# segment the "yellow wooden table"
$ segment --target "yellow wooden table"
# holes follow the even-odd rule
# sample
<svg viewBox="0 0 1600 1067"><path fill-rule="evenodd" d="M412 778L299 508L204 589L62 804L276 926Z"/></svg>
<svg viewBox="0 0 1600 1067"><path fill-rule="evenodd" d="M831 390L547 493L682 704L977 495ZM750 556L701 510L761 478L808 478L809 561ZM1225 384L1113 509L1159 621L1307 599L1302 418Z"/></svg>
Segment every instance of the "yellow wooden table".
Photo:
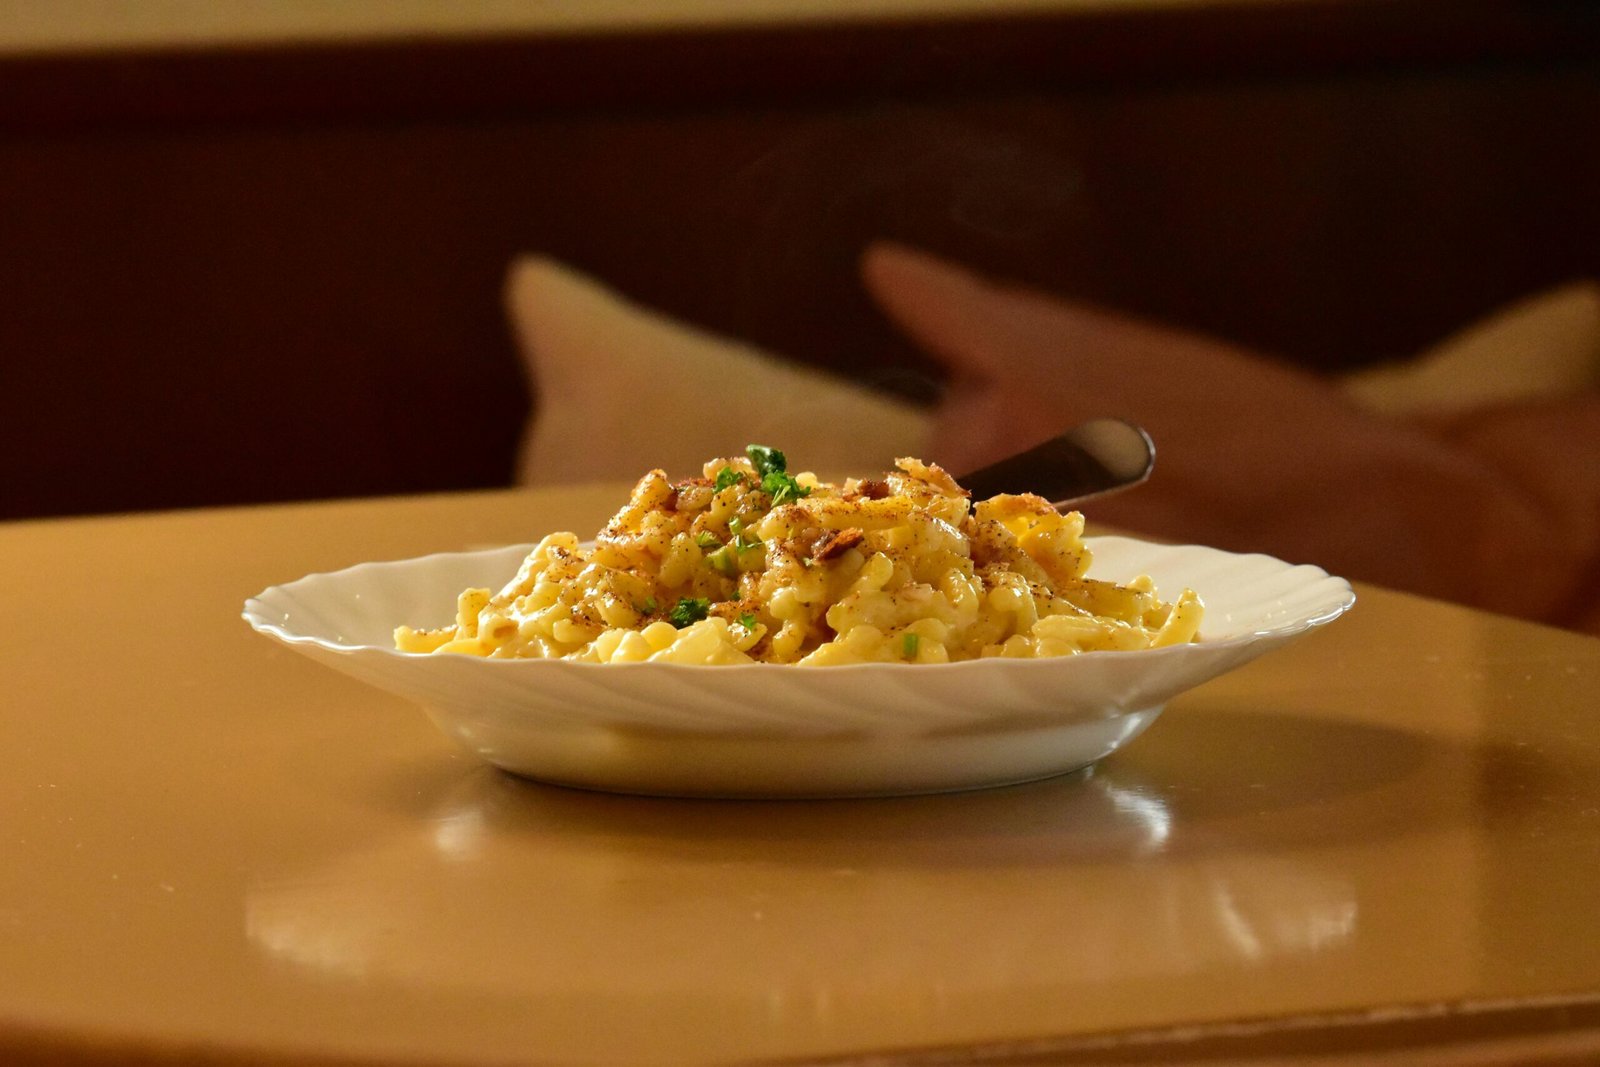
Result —
<svg viewBox="0 0 1600 1067"><path fill-rule="evenodd" d="M553 528L595 529L622 494L617 488L469 495L0 525L0 1062L539 1064L834 1062L866 1064L1092 1062L1593 1063L1600 1052L1600 641L1371 589L1339 623L1175 701L1148 734L1089 774L993 791L898 800L746 803L639 799L544 787L490 771L446 741L417 710L254 635L238 617L242 601L267 585L363 560L525 540Z"/></svg>

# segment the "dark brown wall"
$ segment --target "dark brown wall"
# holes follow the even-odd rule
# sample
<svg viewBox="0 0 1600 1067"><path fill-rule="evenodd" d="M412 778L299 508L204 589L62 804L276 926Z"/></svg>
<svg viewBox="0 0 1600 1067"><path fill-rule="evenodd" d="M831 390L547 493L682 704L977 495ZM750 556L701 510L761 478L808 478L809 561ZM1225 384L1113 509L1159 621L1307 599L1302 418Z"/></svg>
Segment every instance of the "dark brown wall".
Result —
<svg viewBox="0 0 1600 1067"><path fill-rule="evenodd" d="M1164 67L1146 24L1099 26L1123 63L1055 21L928 38L914 28L725 42L657 37L614 51L503 43L463 49L394 48L0 63L0 456L0 518L503 484L529 402L498 302L505 264L525 249L557 255L674 314L913 395L929 395L933 371L880 323L854 285L854 257L874 235L918 242L1027 281L1246 341L1328 369L1417 348L1491 306L1576 275L1600 276L1600 62L1591 19L1559 11L1561 32L1462 31L1452 49L1390 30L1334 47L1295 24L1216 23L1198 51L1177 32ZM678 62L692 91L655 93ZM536 61L558 91L515 72ZM417 85L479 86L428 96Z"/></svg>

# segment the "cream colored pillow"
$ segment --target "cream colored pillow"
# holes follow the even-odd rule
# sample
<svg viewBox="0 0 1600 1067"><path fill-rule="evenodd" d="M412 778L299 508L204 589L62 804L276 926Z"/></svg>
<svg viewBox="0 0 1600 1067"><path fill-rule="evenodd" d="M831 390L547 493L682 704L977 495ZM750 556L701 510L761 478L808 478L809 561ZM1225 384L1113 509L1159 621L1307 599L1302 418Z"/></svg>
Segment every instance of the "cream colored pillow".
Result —
<svg viewBox="0 0 1600 1067"><path fill-rule="evenodd" d="M1345 393L1368 410L1397 417L1454 416L1489 407L1569 396L1600 387L1600 284L1580 282L1523 300L1462 330L1418 357L1362 370L1343 379Z"/></svg>
<svg viewBox="0 0 1600 1067"><path fill-rule="evenodd" d="M829 476L885 469L898 456L922 454L932 426L926 410L824 373L785 362L761 350L683 325L632 303L578 272L545 258L525 258L512 265L507 292L509 311L537 389L539 407L525 434L519 462L518 480L529 485L631 479L656 466L675 476L697 473L708 458L740 454L749 442L785 449L795 470L812 469Z"/></svg>
<svg viewBox="0 0 1600 1067"><path fill-rule="evenodd" d="M932 428L931 412L828 374L783 361L764 351L687 326L631 302L595 281L553 260L531 257L514 263L507 285L508 308L539 395L539 407L524 435L517 476L525 485L632 479L656 466L676 476L695 472L706 459L738 453L752 441L783 448L796 466L832 476L882 469L897 455L925 455ZM1528 299L1473 324L1417 357L1346 375L1338 384L1352 400L1374 412L1400 418L1456 415L1505 403L1561 397L1600 387L1600 285L1583 281Z"/></svg>

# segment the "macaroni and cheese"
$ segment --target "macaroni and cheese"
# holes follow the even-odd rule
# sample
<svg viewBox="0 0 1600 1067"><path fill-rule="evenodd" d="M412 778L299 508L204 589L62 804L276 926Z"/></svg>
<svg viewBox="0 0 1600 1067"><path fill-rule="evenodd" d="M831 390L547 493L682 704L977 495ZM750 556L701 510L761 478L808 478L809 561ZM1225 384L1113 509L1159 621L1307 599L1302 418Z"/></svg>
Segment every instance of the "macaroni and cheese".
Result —
<svg viewBox="0 0 1600 1067"><path fill-rule="evenodd" d="M1038 495L999 495L977 503L939 466L906 457L882 478L825 483L809 472L789 474L783 452L752 444L744 456L712 460L698 477L673 482L660 469L649 472L589 547L570 532L546 535L503 589L471 588L459 595L454 623L437 629L397 628L394 643L403 652L567 659L603 663L659 661L707 665L757 662L816 666L870 662L940 663L986 657L1055 657L1089 651L1139 649L1194 641L1204 608L1193 590L1183 590L1172 603L1161 602L1147 576L1122 585L1085 576L1091 560L1079 511L1063 514Z"/></svg>

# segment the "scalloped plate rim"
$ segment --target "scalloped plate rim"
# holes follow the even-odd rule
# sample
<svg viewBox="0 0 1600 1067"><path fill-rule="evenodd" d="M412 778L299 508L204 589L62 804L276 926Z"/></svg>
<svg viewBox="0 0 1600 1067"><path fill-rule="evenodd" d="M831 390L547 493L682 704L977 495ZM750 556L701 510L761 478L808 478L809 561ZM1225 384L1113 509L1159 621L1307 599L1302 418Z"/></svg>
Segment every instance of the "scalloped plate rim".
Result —
<svg viewBox="0 0 1600 1067"><path fill-rule="evenodd" d="M1202 545L1149 542L1120 535L1085 536L1088 547L1116 543L1176 552L1193 550L1219 554L1233 561L1271 565L1290 571L1308 571L1306 586L1325 583L1342 594L1330 600L1318 613L1186 645L1127 651L1090 651L1067 657L1024 659L998 657L933 664L864 663L836 665L818 669L834 673L863 670L953 670L1000 663L1010 664L1013 670L1024 664L1052 664L1085 658L1174 656L1197 648L1219 649L1251 644L1266 638L1294 637L1334 621L1353 607L1356 597L1348 581L1313 564L1292 564L1262 552L1235 553ZM247 599L241 617L256 631L291 646L314 646L343 655L378 653L401 660L428 659L428 654L409 653L381 645L352 644L315 635L294 632L269 617L267 598L275 594L286 594L320 580L334 580L365 572L416 567L445 560L462 561L472 557L489 558L529 553L532 543L459 551L444 551L393 560L362 561L333 571L311 573L291 581L274 585ZM674 671L764 672L793 665L764 663L736 664L709 667L671 663L634 662L613 664L531 658L471 659L498 669L544 669L559 664L565 667L607 671L649 669Z"/></svg>

